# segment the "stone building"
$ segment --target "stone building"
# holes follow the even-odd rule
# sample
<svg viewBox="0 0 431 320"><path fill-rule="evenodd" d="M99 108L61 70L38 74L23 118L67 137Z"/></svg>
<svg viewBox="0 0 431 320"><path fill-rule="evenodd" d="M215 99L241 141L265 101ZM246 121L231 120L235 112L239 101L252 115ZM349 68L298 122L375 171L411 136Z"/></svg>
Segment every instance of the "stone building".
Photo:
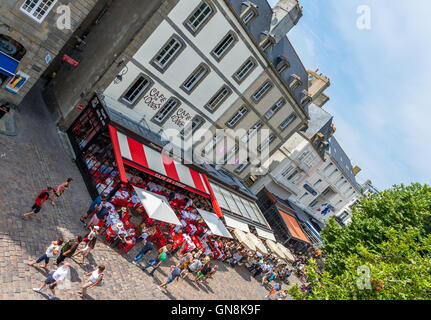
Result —
<svg viewBox="0 0 431 320"><path fill-rule="evenodd" d="M98 0L2 0L0 7L0 99L18 105L23 98L45 71L81 24L85 18L93 9Z"/></svg>

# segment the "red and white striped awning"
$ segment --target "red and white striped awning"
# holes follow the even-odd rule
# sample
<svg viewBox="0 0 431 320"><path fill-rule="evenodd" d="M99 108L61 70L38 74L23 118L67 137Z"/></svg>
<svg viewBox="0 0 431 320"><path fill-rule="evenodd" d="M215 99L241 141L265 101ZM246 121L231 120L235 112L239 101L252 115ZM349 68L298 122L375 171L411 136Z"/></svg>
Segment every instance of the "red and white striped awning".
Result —
<svg viewBox="0 0 431 320"><path fill-rule="evenodd" d="M207 186L206 182L207 177L188 167L135 140L116 130L114 127L110 126L111 140L112 140L121 179L123 182L127 182L124 169L119 167L124 168L124 164L128 165L163 180L210 198L211 193Z"/></svg>

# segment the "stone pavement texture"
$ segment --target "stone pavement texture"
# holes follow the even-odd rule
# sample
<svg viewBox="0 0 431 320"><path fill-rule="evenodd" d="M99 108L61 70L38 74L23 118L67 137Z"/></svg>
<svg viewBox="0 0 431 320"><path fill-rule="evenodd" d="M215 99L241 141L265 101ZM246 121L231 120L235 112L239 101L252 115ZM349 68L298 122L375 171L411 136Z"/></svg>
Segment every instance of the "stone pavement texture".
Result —
<svg viewBox="0 0 431 320"><path fill-rule="evenodd" d="M44 107L40 94L40 88L36 87L22 103L18 120L19 132L16 137L0 136L0 278L1 284L0 299L19 299L32 300L47 299L50 292L47 288L40 294L33 292L32 288L40 286L48 273L42 269L31 267L26 264L42 255L51 241L61 237L67 240L78 234L85 234L79 219L80 215L87 210L91 200L78 169L63 148L48 113ZM205 283L196 284L186 280L176 281L168 286L168 290L159 291L156 287L169 277L169 267L173 262L165 263L152 277L130 262L143 244L139 244L128 253L120 255L117 250L107 246L100 238L95 247L82 267L73 260L68 260L71 264L72 285L70 289L57 290L57 298L64 300L74 300L81 299L76 293L79 289L84 273L93 270L99 263L106 266L104 285L89 290L85 299L109 300L176 299L202 300L225 299L231 300L249 299L253 300L262 299L269 292L243 267L231 268L225 264L219 262L219 273ZM21 218L21 214L29 211L40 191L49 186L55 187L66 180L69 176L75 179L71 187L56 203L54 208L48 201L40 213L25 222ZM49 270L56 269L50 260Z"/></svg>

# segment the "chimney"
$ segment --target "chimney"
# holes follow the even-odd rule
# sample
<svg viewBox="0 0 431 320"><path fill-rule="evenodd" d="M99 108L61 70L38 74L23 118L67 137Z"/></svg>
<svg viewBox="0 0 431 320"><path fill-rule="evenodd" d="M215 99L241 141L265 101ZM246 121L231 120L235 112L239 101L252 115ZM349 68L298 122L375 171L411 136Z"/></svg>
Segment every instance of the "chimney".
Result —
<svg viewBox="0 0 431 320"><path fill-rule="evenodd" d="M354 176L358 176L357 175L361 170L361 168L357 166L356 165L353 169Z"/></svg>
<svg viewBox="0 0 431 320"><path fill-rule="evenodd" d="M298 0L280 0L273 9L273 13L270 32L274 37L277 44L281 39L285 37L288 32L297 24L299 20L302 16L302 6L299 6Z"/></svg>

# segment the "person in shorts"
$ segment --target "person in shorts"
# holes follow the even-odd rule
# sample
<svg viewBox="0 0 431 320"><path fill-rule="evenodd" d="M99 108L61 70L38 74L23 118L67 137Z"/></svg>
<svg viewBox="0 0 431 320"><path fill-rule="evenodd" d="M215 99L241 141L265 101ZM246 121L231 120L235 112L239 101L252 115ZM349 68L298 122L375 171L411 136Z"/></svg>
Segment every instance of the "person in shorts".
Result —
<svg viewBox="0 0 431 320"><path fill-rule="evenodd" d="M198 272L197 270L197 275L194 280L195 282L204 280L209 274L213 267L212 263L206 263Z"/></svg>
<svg viewBox="0 0 431 320"><path fill-rule="evenodd" d="M62 267L58 268L55 272L50 273L50 274L42 284L40 288L33 288L34 291L40 293L43 288L44 288L48 285L52 293L52 295L48 297L53 300L56 296L55 292L55 288L59 282L65 280L68 275L70 275L69 271L70 265L69 263L65 263Z"/></svg>
<svg viewBox="0 0 431 320"><path fill-rule="evenodd" d="M180 264L176 265L171 266L170 270L171 274L165 283L161 284L159 287L159 288L163 288L167 286L168 284L172 282L176 279L178 281L180 278L182 270L181 271L182 265Z"/></svg>
<svg viewBox="0 0 431 320"><path fill-rule="evenodd" d="M53 196L54 190L53 192L53 188L49 187L46 188L48 189L43 190L38 196L35 200L35 202L31 209L31 211L22 215L22 217L24 220L33 215L39 213L45 201L49 199Z"/></svg>
<svg viewBox="0 0 431 320"><path fill-rule="evenodd" d="M86 213L80 218L80 222L85 223L85 219L86 219L90 216L95 212L97 212L101 210L104 199L103 200L101 196L99 196L94 199Z"/></svg>
<svg viewBox="0 0 431 320"><path fill-rule="evenodd" d="M65 190L70 188L70 184L74 181L73 180L72 178L68 178L67 181L60 185L55 188L54 189L54 195L51 199L51 205L54 206L55 206L55 200L61 196L64 192Z"/></svg>
<svg viewBox="0 0 431 320"><path fill-rule="evenodd" d="M60 238L56 241L52 241L50 245L46 250L45 254L44 254L35 261L30 262L26 263L30 266L33 266L40 263L40 262L44 261L46 263L40 268L46 269L50 259L52 258L56 260L60 253L60 249L63 243L63 239L61 238Z"/></svg>

